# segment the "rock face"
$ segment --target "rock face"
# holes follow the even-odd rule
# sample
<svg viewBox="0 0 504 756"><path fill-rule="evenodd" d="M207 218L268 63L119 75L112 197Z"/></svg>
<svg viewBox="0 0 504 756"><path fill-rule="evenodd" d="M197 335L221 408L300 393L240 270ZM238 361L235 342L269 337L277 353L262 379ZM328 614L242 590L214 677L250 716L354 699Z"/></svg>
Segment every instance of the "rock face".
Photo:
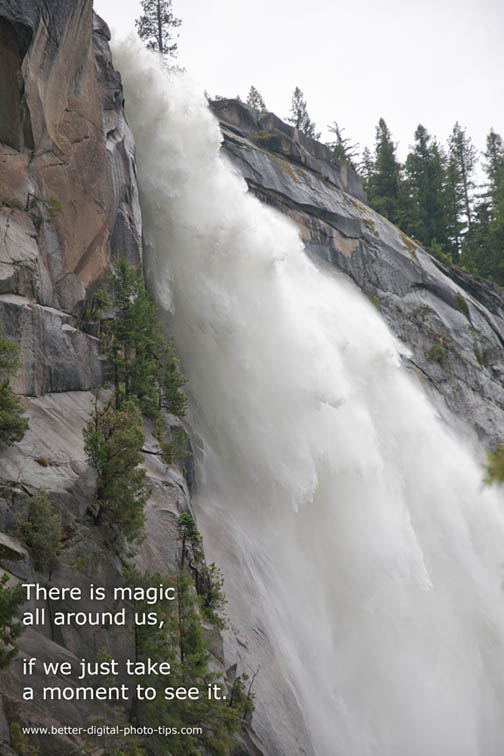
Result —
<svg viewBox="0 0 504 756"><path fill-rule="evenodd" d="M3 105L0 117L0 315L6 334L22 344L22 370L18 378L18 390L28 394L51 391L83 390L100 385L103 376L96 340L81 330L87 296L108 271L113 260L123 255L137 265L141 259L141 218L135 174L133 139L125 117L120 76L113 68L108 43L110 35L105 23L93 15L91 0L77 0L73 3L26 0L20 3L0 0L0 48L3 62L0 72L0 93Z"/></svg>
<svg viewBox="0 0 504 756"><path fill-rule="evenodd" d="M379 309L393 332L409 348L410 356L405 358L407 365L440 394L455 417L463 419L484 443L492 446L503 441L504 415L504 292L498 287L457 268L443 265L392 224L368 207L359 179L351 169L332 158L328 149L303 136L271 114L260 114L234 99L212 102L212 109L220 121L224 139L223 150L247 181L249 187L260 199L287 214L296 222L308 252L317 263L330 265L347 275Z"/></svg>
<svg viewBox="0 0 504 756"><path fill-rule="evenodd" d="M21 365L12 388L23 396L30 427L22 442L9 448L0 443L0 573L7 571L11 583L29 581L61 588L71 586L82 588L81 611L103 611L103 605L86 599L91 582L110 590L123 582L123 563L107 542L104 530L94 526L88 517L95 493L95 473L87 464L83 446L83 430L96 399L93 391L104 384L104 364L92 323L86 318L92 294L121 256L137 266L142 264L142 225L135 171L134 141L126 119L120 75L112 66L108 27L92 12L92 0L0 0L0 270L0 328L20 346ZM41 662L69 661L76 670L82 657L93 661L102 648L120 662L136 657L133 627L55 625L52 621L25 631L20 640L20 654L0 676L0 754L11 754L9 725L70 727L104 719L103 705L82 701L41 701L41 686L62 687L76 683L61 675L42 675L39 668L28 683L22 672L22 658L35 657ZM151 493L146 509L146 537L134 559L138 570L170 574L180 562L176 523L180 513L191 510L189 486L193 476L189 466L164 468L149 422L145 422L144 464ZM50 575L36 571L29 551L8 533L16 523L16 514L25 512L34 493L43 488L61 517L65 541L60 566ZM79 753L84 741L66 733L29 739L42 755ZM226 677L221 637L209 627L213 671ZM32 601L24 610L42 608L51 619L54 612L76 609L65 600ZM240 753L265 753L247 724L240 739ZM24 701L21 691L29 683L35 690L35 701ZM168 416L171 428L181 422ZM131 686L131 678L117 681Z"/></svg>
<svg viewBox="0 0 504 756"><path fill-rule="evenodd" d="M86 331L85 309L90 295L118 256L127 256L131 263L141 264L141 220L135 175L133 139L125 117L120 76L112 67L107 26L93 14L91 1L0 0L0 99L0 323L4 333L20 346L21 365L13 389L24 396L31 428L18 446L0 449L0 563L14 581L48 581L48 576L35 571L28 552L6 533L37 490L43 487L60 514L67 539L61 567L50 576L51 585L87 588L92 581L111 587L121 583L121 562L107 546L101 534L86 521L86 512L94 496L95 477L85 460L82 431L95 397L87 391L103 384L104 371L97 338ZM54 628L51 624L27 630L20 641L21 653L1 675L0 738L2 752L9 753L9 722L27 725L77 725L101 712L87 703L23 701L22 657L34 656L41 660L78 662L81 657L94 658L102 646L121 659L134 654L132 628L87 628L85 633L73 627ZM172 532L178 512L190 506L183 476L175 470L160 483L156 457L149 458L153 492L147 519L155 534ZM39 739L41 754L69 754L78 743L65 735ZM148 558L163 563L158 540L146 543L138 562L145 570ZM50 683L39 673L32 682L36 690L43 684L63 685L66 678L54 677ZM48 610L65 609L64 602L39 603Z"/></svg>

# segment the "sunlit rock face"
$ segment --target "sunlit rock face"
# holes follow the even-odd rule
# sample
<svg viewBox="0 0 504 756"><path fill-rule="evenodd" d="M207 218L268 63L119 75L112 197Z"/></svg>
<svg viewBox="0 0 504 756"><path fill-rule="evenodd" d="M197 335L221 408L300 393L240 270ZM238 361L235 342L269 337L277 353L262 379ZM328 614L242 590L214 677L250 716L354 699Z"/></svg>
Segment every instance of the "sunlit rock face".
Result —
<svg viewBox="0 0 504 756"><path fill-rule="evenodd" d="M249 187L260 199L290 216L297 224L306 248L315 261L326 263L349 276L378 308L392 330L412 352L404 358L409 367L440 393L455 416L464 420L484 442L494 445L501 440L504 423L504 293L496 285L439 262L392 224L368 207L359 178L352 169L334 158L326 147L306 137L270 113L261 114L234 99L212 102L212 110L220 120L224 141L223 150L246 180Z"/></svg>
<svg viewBox="0 0 504 756"><path fill-rule="evenodd" d="M99 385L103 377L95 338L80 330L88 296L106 273L112 259L124 256L137 265L141 260L141 219L135 175L133 139L124 114L120 75L113 69L108 42L111 36L105 23L93 14L91 0L79 0L75 3L31 1L14 4L0 0L0 94L2 102L0 121L0 312L6 334L22 344L22 369L17 378L17 390L33 395L43 392L86 389ZM33 376L34 364L40 376Z"/></svg>

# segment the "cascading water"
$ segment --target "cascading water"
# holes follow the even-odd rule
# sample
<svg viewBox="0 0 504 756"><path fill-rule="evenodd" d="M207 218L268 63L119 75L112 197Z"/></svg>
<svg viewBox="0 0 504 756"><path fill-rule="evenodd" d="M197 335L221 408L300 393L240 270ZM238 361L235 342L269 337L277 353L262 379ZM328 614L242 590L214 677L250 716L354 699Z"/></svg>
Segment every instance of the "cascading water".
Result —
<svg viewBox="0 0 504 756"><path fill-rule="evenodd" d="M481 485L482 471L463 444L445 427L422 392L401 367L398 346L374 308L342 278L319 271L306 256L294 225L247 193L245 183L219 154L220 131L204 100L183 76L168 83L151 56L129 44L116 52L125 81L127 108L136 138L149 271L189 379L190 421L201 446L197 457L201 489L196 502L207 541L224 570L231 620L242 628L264 632L304 714L314 752L319 756L500 756L504 753L504 604L501 585L504 556L504 519L498 493ZM269 724L263 696L275 696L270 671L263 669L258 678L259 727L266 739L268 755L301 753L279 737L273 697Z"/></svg>

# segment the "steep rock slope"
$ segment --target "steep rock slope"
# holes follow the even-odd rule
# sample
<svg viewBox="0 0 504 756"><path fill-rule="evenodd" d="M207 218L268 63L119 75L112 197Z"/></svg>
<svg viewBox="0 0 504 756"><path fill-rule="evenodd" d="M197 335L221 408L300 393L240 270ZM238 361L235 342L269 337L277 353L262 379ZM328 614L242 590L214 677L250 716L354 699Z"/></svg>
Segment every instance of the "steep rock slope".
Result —
<svg viewBox="0 0 504 756"><path fill-rule="evenodd" d="M4 334L21 346L21 366L13 386L23 396L30 427L23 441L9 448L0 444L0 564L13 582L26 580L58 587L77 586L86 597L91 582L110 589L123 582L122 563L100 529L92 526L87 515L95 491L95 475L86 462L82 432L104 378L104 364L96 334L96 324L88 316L92 295L115 261L124 256L134 265L142 264L142 223L137 189L133 138L126 119L120 74L113 69L107 25L92 12L92 1L0 0L0 96L4 105L0 112L0 321ZM76 669L81 658L94 659L102 647L120 661L136 657L133 627L57 627L51 623L25 631L20 640L21 653L0 676L0 754L11 755L9 724L73 727L103 717L103 707L86 701L23 701L22 658L34 656L41 661L70 661ZM146 509L146 537L135 560L139 570L167 574L180 560L176 521L181 512L191 511L188 478L178 466L164 467L149 422L145 422L144 462L151 494ZM49 576L36 571L27 549L6 533L15 523L16 512L25 512L35 491L44 489L61 516L65 539L61 566ZM73 754L83 743L67 733L32 739L42 754ZM39 671L30 682L37 693L42 685L61 687L75 684L62 676L44 677ZM262 747L252 731L245 725L240 753L262 754ZM213 670L225 676L221 639L212 635ZM65 600L38 602L50 618L54 612L72 609ZM103 610L103 606L83 599L82 611ZM168 416L168 424L180 422Z"/></svg>
<svg viewBox="0 0 504 756"><path fill-rule="evenodd" d="M25 394L93 388L101 383L102 371L95 338L81 328L87 293L105 275L114 256L127 255L132 263L141 260L141 219L135 177L133 139L124 114L120 75L113 70L107 42L110 37L107 26L96 17L93 23L91 0L80 0L74 4L37 2L12 3L0 0L0 43L5 64L0 71L0 87L5 103L0 121L0 314L6 334L22 346L22 369L17 378L17 389Z"/></svg>
<svg viewBox="0 0 504 756"><path fill-rule="evenodd" d="M290 216L297 224L308 253L320 264L326 264L348 276L380 310L393 332L410 349L410 356L405 356L406 364L440 394L456 417L463 419L485 444L494 445L501 442L504 425L504 294L500 288L457 268L443 265L397 228L366 205L366 198L358 177L349 167L332 156L330 150L305 136L270 113L261 114L235 99L212 102L212 110L220 121L224 139L223 150L246 180L249 187L260 199Z"/></svg>

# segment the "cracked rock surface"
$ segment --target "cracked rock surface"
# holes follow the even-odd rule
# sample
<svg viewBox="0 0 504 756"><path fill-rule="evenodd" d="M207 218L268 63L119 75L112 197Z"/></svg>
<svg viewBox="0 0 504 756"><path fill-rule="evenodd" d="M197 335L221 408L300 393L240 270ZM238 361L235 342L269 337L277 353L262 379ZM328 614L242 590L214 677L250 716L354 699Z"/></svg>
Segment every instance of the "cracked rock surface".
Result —
<svg viewBox="0 0 504 756"><path fill-rule="evenodd" d="M396 227L365 204L366 198L358 177L348 166L343 167L325 147L304 136L271 114L260 114L238 100L219 100L210 105L221 123L224 152L244 177L251 191L260 199L291 217L297 225L308 254L320 265L327 265L349 277L380 311L392 331L407 348L406 364L429 388L442 397L455 417L460 420L486 445L493 446L504 441L504 292L500 287L457 268L440 263Z"/></svg>

